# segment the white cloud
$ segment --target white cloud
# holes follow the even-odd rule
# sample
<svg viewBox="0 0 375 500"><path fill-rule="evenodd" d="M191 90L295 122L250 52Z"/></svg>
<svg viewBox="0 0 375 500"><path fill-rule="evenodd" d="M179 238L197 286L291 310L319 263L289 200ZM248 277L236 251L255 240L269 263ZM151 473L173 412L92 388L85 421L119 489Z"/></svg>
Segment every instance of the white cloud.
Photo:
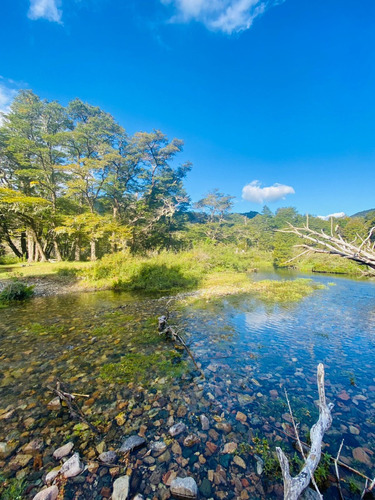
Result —
<svg viewBox="0 0 375 500"><path fill-rule="evenodd" d="M317 218L328 221L331 218L341 218L346 217L346 214L343 212L338 212L336 213L331 214L324 216L318 215Z"/></svg>
<svg viewBox="0 0 375 500"><path fill-rule="evenodd" d="M242 198L247 201L261 204L265 202L272 202L284 199L286 195L295 193L293 187L277 183L273 184L272 186L266 187L261 187L261 183L257 180L255 180L250 183L244 186L242 192Z"/></svg>
<svg viewBox="0 0 375 500"><path fill-rule="evenodd" d="M1 81L0 82L0 126L3 120L2 114L4 113L8 113L10 108L9 107L13 99L17 93L17 90L10 88L5 84L2 81L5 80L1 77L0 76Z"/></svg>
<svg viewBox="0 0 375 500"><path fill-rule="evenodd" d="M30 7L28 13L28 17L32 20L45 19L52 22L62 23L61 19L62 17L62 10L59 8L62 0L30 0Z"/></svg>
<svg viewBox="0 0 375 500"><path fill-rule="evenodd" d="M201 22L208 28L214 30L221 31L229 34L245 30L251 27L255 18L264 13L268 7L282 3L285 0L161 0L162 3L173 6L176 11L176 15L171 19L176 22L187 22L193 20Z"/></svg>

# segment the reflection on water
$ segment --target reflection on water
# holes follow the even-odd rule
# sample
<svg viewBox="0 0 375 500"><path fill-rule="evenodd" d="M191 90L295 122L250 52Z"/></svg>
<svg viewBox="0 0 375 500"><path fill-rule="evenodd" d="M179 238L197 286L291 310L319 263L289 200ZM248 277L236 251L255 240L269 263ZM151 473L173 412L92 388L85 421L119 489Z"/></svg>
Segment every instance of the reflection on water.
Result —
<svg viewBox="0 0 375 500"><path fill-rule="evenodd" d="M149 371L135 384L103 377L103 365L118 366L130 354L158 355L164 367L173 346L159 337L156 331L156 317L165 311L167 299L155 299L103 292L34 299L26 304L1 311L0 354L0 416L1 422L0 441L12 443L14 450L3 463L6 474L24 476L40 490L43 474L55 465L50 457L53 450L71 438L85 460L96 460L98 443L104 442L104 449L116 449L124 436L138 431L142 425L148 442L163 437L169 445L168 453L163 459L147 460L142 450L132 457L132 492L165 499L169 496L167 472L194 476L203 497L223 498L282 498L281 482L256 470L259 453L266 461L270 455L257 447L257 438L266 439L271 451L283 441L290 454L294 453L291 440L286 437L291 431L285 403L284 388L288 392L296 418L301 422L301 438L306 441L308 429L317 418L316 366L321 361L325 364L327 399L334 402L333 425L326 438L327 451L335 456L343 436L345 440L342 456L347 463L366 474L373 475L375 444L375 374L373 368L375 349L375 285L369 282L314 276L315 280L329 285L298 304L283 306L265 304L251 296L238 296L192 305L168 304L172 311L171 322L183 331L195 356L202 364L207 377L203 382L191 371L178 378L175 371ZM46 403L51 397L45 387L58 376L75 392L90 394L90 399L82 403L86 416L106 430L103 437L75 431L66 411L58 413L47 410ZM111 485L112 477L99 471L84 473L85 483L71 483L66 489L65 498L101 498L100 489ZM21 447L43 435L43 468L34 468L32 462L20 465L17 460ZM187 447L185 434L174 440L166 439L169 426L181 419L200 442ZM232 461L234 456L223 452L224 443L237 442L237 453L246 463L246 469ZM210 419L210 430L202 431L198 418L203 413ZM337 498L335 486L325 491L325 498Z"/></svg>

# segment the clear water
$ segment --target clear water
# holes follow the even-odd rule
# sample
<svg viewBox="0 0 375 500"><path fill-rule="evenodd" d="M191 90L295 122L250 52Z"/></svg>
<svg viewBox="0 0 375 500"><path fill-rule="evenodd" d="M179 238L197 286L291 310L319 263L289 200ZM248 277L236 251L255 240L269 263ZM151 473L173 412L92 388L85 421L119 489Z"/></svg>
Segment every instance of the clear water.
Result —
<svg viewBox="0 0 375 500"><path fill-rule="evenodd" d="M103 292L40 298L0 311L0 415L15 409L11 416L0 421L0 441L14 441L18 447L2 464L7 475L26 476L28 483L40 486L43 474L52 468L51 452L71 438L86 461L95 460L95 445L104 440L106 449L116 448L124 436L138 431L141 425L147 426L146 437L148 441L165 437L172 420L185 422L189 430L201 438L191 449L183 446L184 435L177 438L182 448L182 456L171 451L169 459L156 465L161 474L160 480L153 484L154 470L142 462L144 450L133 456L132 493L140 492L149 497L166 498L162 476L169 470L194 476L199 487L211 470L225 479L211 481L210 498L231 498L246 494L251 498L278 498L282 493L279 479L256 474L257 437L266 440L271 451L282 442L290 455L294 453L291 440L285 435L291 433L284 393L287 388L295 416L300 423L301 437L306 442L308 429L317 418L316 366L321 362L325 365L327 398L334 403L332 428L327 434L325 451L335 456L344 437L343 460L364 474L373 476L375 444L375 283L314 275L315 280L329 285L297 304L284 305L266 304L252 296L236 296L190 305L162 298L146 298ZM142 384L103 379L102 365L119 362L126 353L158 353L163 360L175 346L158 336L156 329L157 317L165 312L166 304L172 312L170 322L183 333L206 375L205 380L200 380L186 356L188 370L178 379L158 374L157 366L147 373ZM57 377L67 382L71 391L91 395L90 400L80 402L88 419L107 428L101 437L75 431L65 409L58 414L47 409L46 404L52 396L45 387ZM44 441L43 467L9 468L9 464L26 443L41 435ZM64 498L101 498L100 487L110 485L109 474L102 473L99 485L71 483L66 489ZM232 463L232 457L220 453L225 442L236 442L247 465L246 471ZM198 418L203 413L210 419L210 429L217 433L202 433ZM336 487L327 481L325 487L325 498L338 498ZM352 453L354 448L361 448L366 454L368 464L356 460ZM206 447L207 440L220 447L211 457ZM245 413L248 419L243 423L236 420L237 410ZM344 487L349 491L349 477L343 469ZM187 407L187 414L177 417L178 407ZM115 417L123 413L125 422L118 426ZM220 428L220 422L231 423L231 430Z"/></svg>

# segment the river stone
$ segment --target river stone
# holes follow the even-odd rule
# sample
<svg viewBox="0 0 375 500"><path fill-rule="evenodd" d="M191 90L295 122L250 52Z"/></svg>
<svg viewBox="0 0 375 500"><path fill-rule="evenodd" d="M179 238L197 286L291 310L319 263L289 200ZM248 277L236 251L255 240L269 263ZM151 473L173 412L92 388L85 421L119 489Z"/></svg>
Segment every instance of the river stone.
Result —
<svg viewBox="0 0 375 500"><path fill-rule="evenodd" d="M208 498L210 498L212 494L212 489L210 481L206 478L204 478L199 488L200 493L205 497Z"/></svg>
<svg viewBox="0 0 375 500"><path fill-rule="evenodd" d="M351 434L355 435L359 435L360 433L360 432L358 428L352 425L349 425L349 430Z"/></svg>
<svg viewBox="0 0 375 500"><path fill-rule="evenodd" d="M197 498L198 493L198 489L195 480L191 477L187 477L185 478L177 478L172 481L170 489L171 493L173 496L182 500L188 500Z"/></svg>
<svg viewBox="0 0 375 500"><path fill-rule="evenodd" d="M230 442L225 444L223 451L224 454L232 454L236 451L237 447L237 443L233 442Z"/></svg>
<svg viewBox="0 0 375 500"><path fill-rule="evenodd" d="M128 496L129 492L129 485L130 481L129 476L125 475L127 476L122 476L115 480L113 484L113 489L112 500L126 500Z"/></svg>
<svg viewBox="0 0 375 500"><path fill-rule="evenodd" d="M118 450L123 453L132 452L132 451L145 445L146 441L145 439L140 436L136 435L133 435L126 439L121 446L122 447Z"/></svg>
<svg viewBox="0 0 375 500"><path fill-rule="evenodd" d="M235 457L234 455L233 461L236 465L246 470L246 464L242 458L237 455Z"/></svg>
<svg viewBox="0 0 375 500"><path fill-rule="evenodd" d="M15 448L5 442L0 442L0 459L5 459L10 455L11 455Z"/></svg>
<svg viewBox="0 0 375 500"><path fill-rule="evenodd" d="M59 397L57 397L53 399L47 404L47 407L49 410L56 411L60 410L61 406L61 402Z"/></svg>
<svg viewBox="0 0 375 500"><path fill-rule="evenodd" d="M186 430L186 426L183 422L179 422L169 428L169 434L173 437L174 437L182 433Z"/></svg>
<svg viewBox="0 0 375 500"><path fill-rule="evenodd" d="M183 442L184 446L189 447L191 447L198 443L200 440L200 439L197 435L193 434L189 434L184 440Z"/></svg>
<svg viewBox="0 0 375 500"><path fill-rule="evenodd" d="M155 441L150 444L150 448L153 456L156 457L162 454L167 448L167 446L164 441Z"/></svg>
<svg viewBox="0 0 375 500"><path fill-rule="evenodd" d="M202 428L203 431L207 431L209 428L209 421L206 415L202 414L201 416L200 414L200 420Z"/></svg>
<svg viewBox="0 0 375 500"><path fill-rule="evenodd" d="M31 455L37 454L43 449L44 445L44 443L42 439L38 438L36 438L24 446L23 449L24 453L29 454L33 454Z"/></svg>
<svg viewBox="0 0 375 500"><path fill-rule="evenodd" d="M108 463L116 463L117 459L118 458L116 453L113 451L109 451L105 452L102 452L98 457L101 462Z"/></svg>
<svg viewBox="0 0 375 500"><path fill-rule="evenodd" d="M45 483L48 484L52 483L59 473L61 469L61 467L59 466L57 467L56 467L47 473L46 477L45 478Z"/></svg>
<svg viewBox="0 0 375 500"><path fill-rule="evenodd" d="M310 488L307 488L302 494L300 498L302 499L300 500L318 500L320 499L320 495L314 490Z"/></svg>
<svg viewBox="0 0 375 500"><path fill-rule="evenodd" d="M68 455L72 450L74 445L73 442L69 442L54 451L53 456L56 460L59 460Z"/></svg>
<svg viewBox="0 0 375 500"><path fill-rule="evenodd" d="M59 492L57 486L54 485L41 491L36 494L33 498L33 500L56 500Z"/></svg>
<svg viewBox="0 0 375 500"><path fill-rule="evenodd" d="M353 448L352 452L354 459L360 461L360 462L368 465L371 466L371 461L370 457L364 449L360 447L358 447L354 449Z"/></svg>
<svg viewBox="0 0 375 500"><path fill-rule="evenodd" d="M80 474L84 469L83 465L80 461L79 453L77 452L62 465L60 473L66 478L74 477Z"/></svg>

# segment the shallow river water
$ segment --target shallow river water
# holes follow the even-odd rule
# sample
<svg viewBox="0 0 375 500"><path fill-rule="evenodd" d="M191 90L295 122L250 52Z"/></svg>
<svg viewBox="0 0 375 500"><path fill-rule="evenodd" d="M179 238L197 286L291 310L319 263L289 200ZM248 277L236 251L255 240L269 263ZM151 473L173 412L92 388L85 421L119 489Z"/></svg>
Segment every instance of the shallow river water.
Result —
<svg viewBox="0 0 375 500"><path fill-rule="evenodd" d="M324 451L335 457L343 438L342 461L366 476L374 477L375 454L375 283L315 275L313 279L328 286L296 304L284 305L266 303L251 295L233 296L190 304L181 298L145 297L102 292L40 298L0 311L0 440L3 444L0 466L3 477L25 478L26 498L31 498L43 487L45 474L58 464L52 457L53 450L71 440L87 468L80 476L59 483L61 498L101 499L110 497L114 480L120 475L131 474L130 497L140 492L146 498L168 499L170 483L174 477L192 476L197 482L201 498L260 498L282 498L282 486L274 455L275 446L281 446L298 465L298 455L293 447L292 430L284 390L287 390L295 418L300 424L301 439L308 442L308 430L317 418L316 367L321 361L325 366L327 399L334 403L332 428L326 434ZM53 397L47 386L54 386L58 377L71 392L88 395L76 398L87 419L99 429L98 435L70 418L67 407L52 411L46 406ZM168 308L171 312L170 323L182 333L206 375L201 379L187 355L157 333L157 318ZM139 433L146 438L147 445L125 456L118 452L119 462L108 467L97 461L101 451L117 450L126 437ZM355 487L364 488L364 479L341 468L345 498L361 498ZM334 469L326 467L319 478L325 498L339 498L333 477ZM183 422L187 429L173 439L167 431L176 422ZM148 448L154 441L165 441L166 449L161 454ZM208 429L202 429L201 415L208 418Z"/></svg>

